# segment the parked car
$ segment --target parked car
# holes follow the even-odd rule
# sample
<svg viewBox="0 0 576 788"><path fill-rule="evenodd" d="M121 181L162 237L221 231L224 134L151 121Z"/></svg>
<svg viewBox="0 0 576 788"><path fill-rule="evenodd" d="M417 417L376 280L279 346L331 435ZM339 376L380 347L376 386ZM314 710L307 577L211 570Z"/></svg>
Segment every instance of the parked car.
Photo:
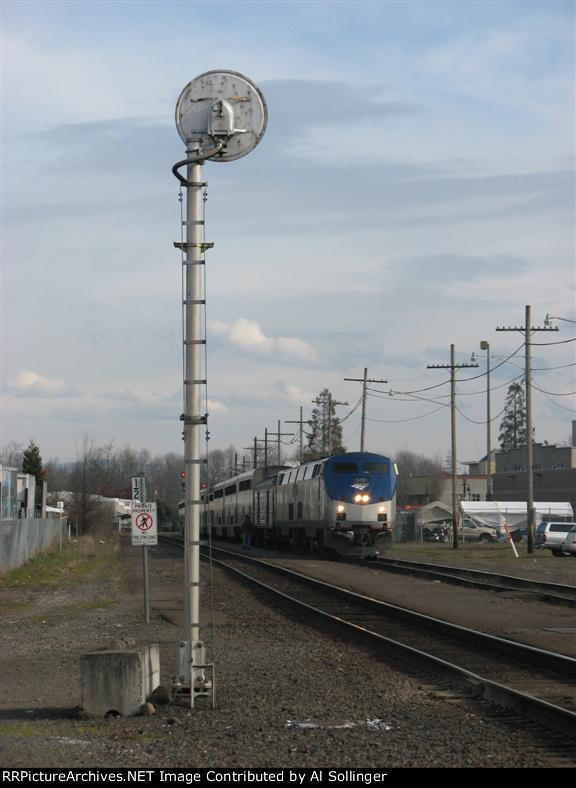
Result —
<svg viewBox="0 0 576 788"><path fill-rule="evenodd" d="M460 534L464 541L477 541L485 543L496 542L496 531L492 528L475 524L474 522L468 519L464 519Z"/></svg>
<svg viewBox="0 0 576 788"><path fill-rule="evenodd" d="M535 540L536 545L542 548L547 548L552 550L553 555L558 556L566 555L561 548L562 543L568 534L576 525L574 522L541 522L536 529Z"/></svg>
<svg viewBox="0 0 576 788"><path fill-rule="evenodd" d="M576 558L576 524L568 533L565 538L561 544L560 548L561 552L565 555L571 555Z"/></svg>

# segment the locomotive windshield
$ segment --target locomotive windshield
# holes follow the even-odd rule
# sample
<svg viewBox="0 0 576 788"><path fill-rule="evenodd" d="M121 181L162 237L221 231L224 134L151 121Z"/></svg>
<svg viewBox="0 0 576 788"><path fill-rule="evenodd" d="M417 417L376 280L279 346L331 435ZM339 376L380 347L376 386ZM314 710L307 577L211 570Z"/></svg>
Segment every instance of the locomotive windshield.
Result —
<svg viewBox="0 0 576 788"><path fill-rule="evenodd" d="M359 473L359 468L356 463L348 462L335 462L331 464L332 473L340 474ZM385 474L389 472L389 468L388 464L384 463L369 462L363 464L361 471L363 473L376 473Z"/></svg>
<svg viewBox="0 0 576 788"><path fill-rule="evenodd" d="M396 486L396 473L393 465L388 457L376 453L360 452L351 452L344 455L338 455L327 458L324 464L322 473L327 493L330 499L342 502L355 503L355 498L359 493L370 497L372 501L386 502L393 499Z"/></svg>
<svg viewBox="0 0 576 788"><path fill-rule="evenodd" d="M358 473L358 467L356 463L334 462L332 465L332 473Z"/></svg>
<svg viewBox="0 0 576 788"><path fill-rule="evenodd" d="M364 473L379 473L384 474L388 473L389 468L387 464L383 463L365 463L362 469Z"/></svg>

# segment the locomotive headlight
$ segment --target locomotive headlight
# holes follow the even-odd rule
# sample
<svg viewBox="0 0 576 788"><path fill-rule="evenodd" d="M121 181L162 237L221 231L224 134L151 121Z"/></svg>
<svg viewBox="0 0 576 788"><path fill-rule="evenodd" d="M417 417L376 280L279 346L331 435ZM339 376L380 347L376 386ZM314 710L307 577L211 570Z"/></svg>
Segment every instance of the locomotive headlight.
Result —
<svg viewBox="0 0 576 788"><path fill-rule="evenodd" d="M338 513L342 513L345 511L345 507L343 504L339 504L337 508Z"/></svg>
<svg viewBox="0 0 576 788"><path fill-rule="evenodd" d="M361 498L363 503L368 503L370 500L370 496L366 494L365 494L361 496Z"/></svg>
<svg viewBox="0 0 576 788"><path fill-rule="evenodd" d="M386 507L384 506L380 506L378 510L379 513L385 513L386 509Z"/></svg>
<svg viewBox="0 0 576 788"><path fill-rule="evenodd" d="M358 503L362 502L363 496L359 494L357 494L356 496L355 494L354 500L357 504Z"/></svg>

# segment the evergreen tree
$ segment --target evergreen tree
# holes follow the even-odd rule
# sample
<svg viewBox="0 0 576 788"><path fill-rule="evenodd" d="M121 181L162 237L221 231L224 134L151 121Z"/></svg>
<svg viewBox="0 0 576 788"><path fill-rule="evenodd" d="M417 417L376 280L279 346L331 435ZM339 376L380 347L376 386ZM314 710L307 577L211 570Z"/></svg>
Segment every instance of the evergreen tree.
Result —
<svg viewBox="0 0 576 788"><path fill-rule="evenodd" d="M500 447L502 451L508 451L519 448L526 445L527 440L526 421L526 408L524 392L520 383L515 382L510 385L506 396L504 414L500 426L499 437Z"/></svg>
<svg viewBox="0 0 576 788"><path fill-rule="evenodd" d="M44 471L40 451L32 439L27 449L23 452L22 459L22 469L23 473L29 474L34 476L36 480L34 508L37 514L42 506Z"/></svg>
<svg viewBox="0 0 576 788"><path fill-rule="evenodd" d="M342 444L342 428L339 420L335 414L334 399L328 389L324 389L316 399L316 406L313 410L310 422L310 432L308 436L308 445L304 455L305 461L328 455L344 453L346 449Z"/></svg>
<svg viewBox="0 0 576 788"><path fill-rule="evenodd" d="M22 459L22 472L35 476L38 485L40 485L44 478L44 471L40 451L32 439L27 449L23 452Z"/></svg>

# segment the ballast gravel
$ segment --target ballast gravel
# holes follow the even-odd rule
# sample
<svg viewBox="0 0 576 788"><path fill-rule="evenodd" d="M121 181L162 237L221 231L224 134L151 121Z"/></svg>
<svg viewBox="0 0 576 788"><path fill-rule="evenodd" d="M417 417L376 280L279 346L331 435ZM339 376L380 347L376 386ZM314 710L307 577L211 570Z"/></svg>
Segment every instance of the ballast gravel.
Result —
<svg viewBox="0 0 576 788"><path fill-rule="evenodd" d="M509 719L488 706L463 698L429 677L419 677L371 649L318 630L296 614L265 602L260 595L215 568L213 601L204 593L203 610L214 609L214 658L216 669L217 709L199 704L194 710L172 705L158 705L154 716L87 720L74 718L71 709L80 703L80 655L86 651L159 642L163 683L169 684L175 670L177 642L181 636L182 561L174 547L149 550L153 606L149 626L142 621L141 552L123 543L124 585L114 604L101 607L88 604L106 592L97 576L78 586L49 593L33 588L21 593L22 609L12 603L0 616L3 635L1 643L0 758L3 767L118 767L141 768L202 767L263 768L336 767L389 769L399 767L527 767L571 764L565 754L556 754L553 735L544 746L542 730L531 724Z"/></svg>

